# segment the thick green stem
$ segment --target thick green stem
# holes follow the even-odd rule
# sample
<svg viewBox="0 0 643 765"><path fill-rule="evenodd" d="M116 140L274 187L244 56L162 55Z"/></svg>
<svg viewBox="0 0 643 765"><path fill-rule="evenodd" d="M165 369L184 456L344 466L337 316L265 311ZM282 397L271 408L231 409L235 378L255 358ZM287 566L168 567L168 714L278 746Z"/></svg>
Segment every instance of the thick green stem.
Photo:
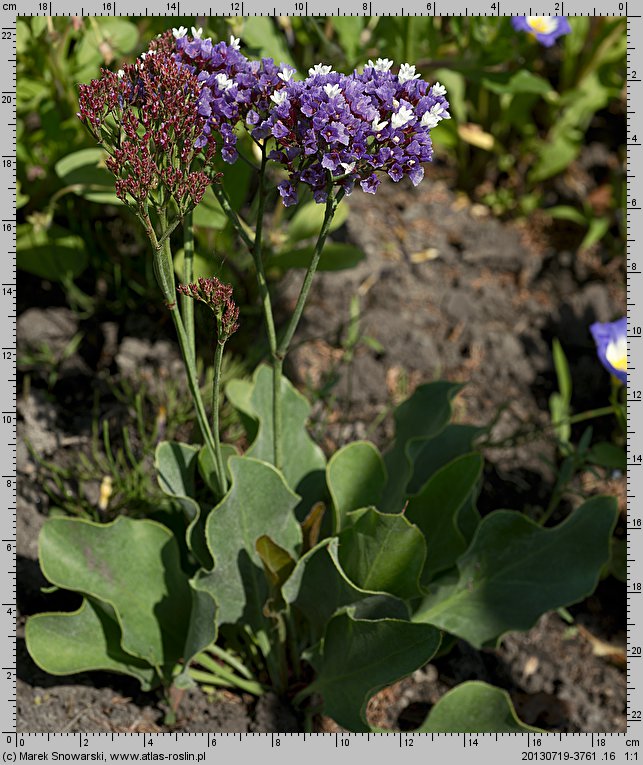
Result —
<svg viewBox="0 0 643 765"><path fill-rule="evenodd" d="M198 423L207 449L213 462L216 466L216 453L215 442L209 424L199 385L194 355L176 303L176 291L174 279L172 257L169 236L161 243L157 237L148 214L140 216L152 244L154 255L154 270L165 300L174 322L188 380L188 385L194 405ZM167 230L167 218L165 212L161 210L159 217L163 230ZM217 478L220 489L224 488L221 476L217 474Z"/></svg>
<svg viewBox="0 0 643 765"><path fill-rule="evenodd" d="M219 478L219 482L224 494L227 490L227 481L221 449L219 421L221 373L223 354L225 342L219 339L216 343L214 362L214 369L212 387L212 430L214 438L216 462L216 468ZM221 335L221 328L219 325L218 330L219 338Z"/></svg>
<svg viewBox="0 0 643 765"><path fill-rule="evenodd" d="M199 427L211 460L215 467L217 482L221 496L225 493L224 482L218 467L216 442L210 428L198 381L194 357L192 356L187 335L177 307L175 303L170 310L175 326L188 379L188 385L193 401Z"/></svg>
<svg viewBox="0 0 643 765"><path fill-rule="evenodd" d="M278 346L277 354L283 361L287 353L301 317L323 249L336 210L345 192L340 188L335 196L329 188L324 219L315 247L312 258L307 270L296 305L285 332Z"/></svg>
<svg viewBox="0 0 643 765"><path fill-rule="evenodd" d="M282 465L281 430L282 415L281 410L281 387L282 361L277 354L277 339L270 295L263 262L262 246L263 242L263 224L266 198L265 175L267 160L265 141L261 147L261 165L259 179L259 197L254 246L252 252L255 264L257 279L268 338L273 372L273 463L277 469L281 469Z"/></svg>
<svg viewBox="0 0 643 765"><path fill-rule="evenodd" d="M194 274L193 268L194 256L194 244L193 217L192 210L185 214L184 229L184 263L183 280L186 285L192 283ZM189 345L194 358L196 358L195 329L194 318L194 302L191 297L182 294L180 299L183 322L185 327Z"/></svg>

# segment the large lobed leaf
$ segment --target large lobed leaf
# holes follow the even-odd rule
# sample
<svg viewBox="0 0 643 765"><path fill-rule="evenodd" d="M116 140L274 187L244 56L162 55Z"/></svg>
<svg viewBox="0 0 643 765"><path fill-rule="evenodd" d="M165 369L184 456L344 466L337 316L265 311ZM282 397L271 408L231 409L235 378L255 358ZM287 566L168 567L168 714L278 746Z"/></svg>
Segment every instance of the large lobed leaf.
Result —
<svg viewBox="0 0 643 765"><path fill-rule="evenodd" d="M335 517L335 529L338 533L344 526L347 514L355 510L370 506L378 506L387 479L385 466L381 456L374 444L366 441L356 441L341 448L329 460L326 470L326 480L332 500Z"/></svg>
<svg viewBox="0 0 643 765"><path fill-rule="evenodd" d="M158 444L155 454L155 466L159 485L163 492L174 499L182 509L187 520L186 539L188 547L196 557L201 565L211 568L212 562L211 557L205 541L204 522L199 504L195 501L195 474L200 454L199 447L181 443L164 441Z"/></svg>
<svg viewBox="0 0 643 765"><path fill-rule="evenodd" d="M396 434L394 443L384 456L388 479L382 498L381 509L387 512L397 513L403 509L408 485L413 473L413 456L417 456L421 446L430 439L438 435L447 425L451 416L451 401L462 386L454 383L440 381L419 386L410 398L401 404L395 411Z"/></svg>
<svg viewBox="0 0 643 765"><path fill-rule="evenodd" d="M483 460L481 455L474 453L457 458L434 474L419 493L410 499L405 513L408 519L420 529L427 541L427 557L422 576L422 583L427 584L438 572L448 569L454 565L457 558L467 549L469 541L460 524L460 516L462 512L471 512L470 502L476 493L482 470Z"/></svg>
<svg viewBox="0 0 643 765"><path fill-rule="evenodd" d="M314 442L307 431L306 426L310 412L310 405L286 378L281 377L283 473L288 485L302 497L302 505L304 514L323 494L326 461L321 449ZM260 365L254 373L252 382L237 380L231 381L226 388L226 393L233 406L245 416L249 438L255 437L245 456L272 463L274 455L273 434L273 382L272 371L267 365Z"/></svg>
<svg viewBox="0 0 643 765"><path fill-rule="evenodd" d="M349 730L356 732L370 732L365 713L368 701L377 691L411 673L430 660L440 645L440 632L429 625L391 619L381 619L374 621L356 619L352 613L344 612L333 617L326 628L321 654L315 661L317 676L305 693L317 692L323 696L325 713Z"/></svg>
<svg viewBox="0 0 643 765"><path fill-rule="evenodd" d="M404 600L420 597L423 593L420 588L420 576L424 568L427 550L423 533L402 514L384 514L372 507L354 512L349 515L350 523L339 536L339 562L349 579L362 589L389 593Z"/></svg>
<svg viewBox="0 0 643 765"><path fill-rule="evenodd" d="M69 613L43 613L30 617L27 622L25 632L26 646L37 665L50 674L63 675L86 671L103 670L128 674L139 680L144 690L150 689L161 680L154 669L145 661L125 652L120 646L120 628L113 614L111 615L98 603L85 599L78 611Z"/></svg>
<svg viewBox="0 0 643 765"><path fill-rule="evenodd" d="M198 589L209 592L219 605L218 624L234 624L240 620L259 630L265 627L263 609L269 594L268 582L256 546L261 537L268 536L272 542L296 558L302 542L301 529L293 512L300 499L286 484L281 473L267 463L248 457L230 457L229 464L233 483L225 497L208 516L206 523L206 537L214 562L214 569L209 572L202 572L198 579Z"/></svg>
<svg viewBox="0 0 643 765"><path fill-rule="evenodd" d="M616 500L612 497L596 497L584 503L567 520L555 527L545 529L517 512L497 511L483 519L469 548L457 561L457 575L451 583L436 584L414 616L414 621L429 623L467 640L477 648L497 639L507 631L530 629L541 615L549 610L574 603L589 595L595 589L601 569L609 558L609 543L617 515Z"/></svg>
<svg viewBox="0 0 643 765"><path fill-rule="evenodd" d="M542 732L521 722L518 718L508 693L483 682L471 681L457 686L442 697L431 710L424 723L414 733L509 733Z"/></svg>
<svg viewBox="0 0 643 765"><path fill-rule="evenodd" d="M111 523L103 525L81 519L51 518L44 524L39 541L40 564L45 577L57 586L82 593L88 599L80 611L73 614L48 614L34 617L30 641L30 650L36 662L46 667L50 664L59 671L81 671L91 665L114 670L114 663L123 665L120 670L132 674L132 656L137 666L144 662L168 682L175 666L182 658L187 666L193 655L215 639L215 606L211 597L197 593L181 568L178 542L165 526L150 520L135 520L122 516ZM72 654L66 647L67 635L74 630L92 636L92 644Z"/></svg>
<svg viewBox="0 0 643 765"><path fill-rule="evenodd" d="M404 602L387 593L366 590L359 587L350 580L344 571L338 559L338 539L334 537L325 539L298 561L292 574L283 587L284 598L299 610L305 618L310 631L309 638L310 643L314 643L321 639L325 628L330 618L340 610L348 606L354 607L356 615L362 618L378 618L389 617L408 620L408 610Z"/></svg>

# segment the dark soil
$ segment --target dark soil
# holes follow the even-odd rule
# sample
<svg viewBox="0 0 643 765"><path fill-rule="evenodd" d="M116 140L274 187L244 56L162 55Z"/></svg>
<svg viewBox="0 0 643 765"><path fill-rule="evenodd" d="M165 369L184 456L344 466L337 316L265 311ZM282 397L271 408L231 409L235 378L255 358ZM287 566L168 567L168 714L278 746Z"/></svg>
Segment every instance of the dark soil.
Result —
<svg viewBox="0 0 643 765"><path fill-rule="evenodd" d="M485 425L503 411L491 434L495 443L521 430L548 425L547 400L555 386L550 341L558 336L572 365L575 410L580 411L608 399L609 379L598 367L587 325L596 320L609 320L624 313L623 268L596 251L579 255L566 247L538 219L521 225L498 222L484 208L454 194L440 181L412 188L385 183L375 197L354 193L347 228L334 235L361 246L367 257L353 270L318 275L287 372L315 401L313 429L328 452L353 439L368 437L383 446L392 433L390 409L419 383L440 377L467 382L454 411L458 420ZM65 307L49 307L46 303L19 316L20 353L34 352L44 339L59 356L80 328L84 333L79 349L56 365L57 379L47 381L35 371L20 398L18 523L19 627L18 724L19 731L297 731L293 713L271 695L257 700L225 692L211 698L198 689L186 694L176 726L164 726L165 703L155 694L142 694L130 680L102 672L59 679L42 673L31 661L22 642L25 615L58 607L57 596L44 595L37 560L37 533L51 505L42 488L42 469L25 446L56 465L73 466L79 450L89 450L95 396L102 416L126 424L131 410L110 398L106 378L142 380L153 389L183 378L171 336L156 335L143 322L96 322L86 327ZM530 632L505 636L499 649L478 651L459 641L450 653L376 696L369 707L370 720L381 726L415 728L442 694L465 679L481 679L508 690L524 722L558 731L625 731L625 587L607 578L593 597L573 609L574 624L568 626L556 613L546 615ZM534 514L546 504L554 482L555 447L551 438L528 438L506 448L488 448L481 512L506 507ZM360 297L360 333L379 342L358 344L351 360L345 350L351 294ZM293 302L302 274L290 274L282 284L283 304ZM83 487L88 502L98 503L97 485ZM608 658L598 655L606 643L613 647ZM320 729L329 729L333 722L321 720Z"/></svg>

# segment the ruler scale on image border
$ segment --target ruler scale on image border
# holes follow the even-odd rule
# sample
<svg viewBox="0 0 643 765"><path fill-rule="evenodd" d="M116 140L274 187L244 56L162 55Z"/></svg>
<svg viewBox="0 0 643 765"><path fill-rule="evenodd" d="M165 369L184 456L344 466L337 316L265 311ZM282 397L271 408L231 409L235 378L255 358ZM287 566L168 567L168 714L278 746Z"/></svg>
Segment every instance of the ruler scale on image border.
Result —
<svg viewBox="0 0 643 765"><path fill-rule="evenodd" d="M0 231L4 257L0 258L0 351L3 363L0 379L0 417L4 429L0 438L2 512L0 516L0 614L0 688L0 749L4 763L36 759L56 761L128 759L201 762L230 757L261 757L264 765L307 758L310 765L325 763L330 756L348 763L360 755L385 759L403 748L409 762L420 757L451 757L502 764L523 761L643 763L643 574L643 513L637 500L643 495L643 300L641 296L643 260L633 245L643 241L643 118L643 20L635 1L606 3L590 8L580 2L541 2L535 7L509 2L468 2L407 0L396 10L383 1L365 2L348 0L340 8L326 7L318 0L289 0L277 7L272 0L226 0L216 7L176 0L129 0L126 6L118 0L83 0L82 4L57 0L0 3L0 60L8 62L0 73L1 116L0 195L3 204ZM16 452L17 448L16 373L16 25L17 17L35 15L70 16L116 16L126 9L130 16L168 16L168 27L175 16L286 15L474 16L545 15L628 16L627 71L626 234L628 338L628 502L627 733L533 734L387 734L133 733L17 733L16 668L17 649L16 624Z"/></svg>

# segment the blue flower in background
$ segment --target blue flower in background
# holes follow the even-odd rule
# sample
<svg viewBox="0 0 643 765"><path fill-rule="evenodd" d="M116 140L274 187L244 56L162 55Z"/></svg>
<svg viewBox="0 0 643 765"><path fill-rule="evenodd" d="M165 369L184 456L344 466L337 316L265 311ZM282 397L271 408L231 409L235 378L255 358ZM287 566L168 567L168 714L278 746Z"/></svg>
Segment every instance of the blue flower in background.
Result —
<svg viewBox="0 0 643 765"><path fill-rule="evenodd" d="M512 26L518 31L523 31L532 34L542 44L547 47L551 47L558 37L570 33L571 29L566 17L562 16L519 16L512 18Z"/></svg>
<svg viewBox="0 0 643 765"><path fill-rule="evenodd" d="M623 383L627 383L627 318L624 317L614 322L602 323L598 322L591 325L590 330L596 343L598 356L603 366Z"/></svg>

